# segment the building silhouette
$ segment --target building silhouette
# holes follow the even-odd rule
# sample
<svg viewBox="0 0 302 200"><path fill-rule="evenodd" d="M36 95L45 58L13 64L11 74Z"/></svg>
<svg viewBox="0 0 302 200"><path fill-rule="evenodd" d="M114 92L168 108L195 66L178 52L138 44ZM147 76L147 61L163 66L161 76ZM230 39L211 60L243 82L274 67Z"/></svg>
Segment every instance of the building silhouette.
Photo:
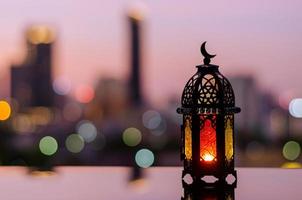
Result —
<svg viewBox="0 0 302 200"><path fill-rule="evenodd" d="M130 59L131 70L130 74L130 78L129 83L130 81L131 102L135 105L141 105L143 100L142 101L141 86L141 25L141 17L139 13L133 12L128 17L128 18L130 25L130 48L131 52Z"/></svg>
<svg viewBox="0 0 302 200"><path fill-rule="evenodd" d="M260 134L263 137L270 140L274 140L279 139L280 134L276 134L276 128L283 131L285 129L284 125L280 123L280 119L284 119L287 115L288 112L284 112L276 102L274 96L266 91L261 90L257 84L257 82L253 76L249 75L250 76L236 76L229 79L232 84L235 92L236 98L236 103L240 106L242 110L240 114L235 117L236 121L236 128L247 133L249 133L255 136Z"/></svg>
<svg viewBox="0 0 302 200"><path fill-rule="evenodd" d="M33 26L28 28L26 32L26 38L27 54L25 58L24 62L19 65L12 66L11 71L11 95L18 103L21 109L23 108L39 106L52 107L54 103L54 93L52 87L52 51L54 38L54 34L49 28L42 26Z"/></svg>

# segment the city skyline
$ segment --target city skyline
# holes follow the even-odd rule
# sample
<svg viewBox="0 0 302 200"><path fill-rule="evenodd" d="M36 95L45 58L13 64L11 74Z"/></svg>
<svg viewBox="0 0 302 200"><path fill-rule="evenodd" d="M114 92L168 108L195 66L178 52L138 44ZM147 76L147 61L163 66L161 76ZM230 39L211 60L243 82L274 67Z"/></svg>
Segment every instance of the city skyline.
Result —
<svg viewBox="0 0 302 200"><path fill-rule="evenodd" d="M143 93L153 103L163 102L173 95L179 97L185 82L195 70L195 65L202 63L202 57L199 52L199 46L204 40L208 41L209 52L217 54L217 58L213 59L213 63L220 65L223 73L227 75L254 75L263 89L270 90L279 96L291 92L295 95L301 95L298 90L301 84L299 73L300 69L302 41L300 38L302 27L299 23L302 16L298 11L300 2L294 1L290 4L285 1L271 1L260 3L260 1L246 2L235 1L203 4L195 0L189 5L180 1L175 1L172 6L169 2L146 2L147 9L145 19L142 25L144 53L142 74L144 82ZM0 35L0 60L1 80L5 79L11 64L21 63L25 53L24 32L27 26L31 24L45 24L51 26L57 33L57 41L54 47L55 54L54 67L54 77L64 76L70 79L74 88L83 84L95 85L99 77L112 77L127 80L130 67L130 63L128 58L129 48L127 22L127 9L130 3L123 1L100 3L93 1L84 6L78 2L64 0L59 3L47 1L38 2L31 4L26 1L1 3L1 12L8 17L0 19L0 24L4 27ZM18 17L20 8L24 14L23 18ZM1 90L6 86L1 85ZM1 92L1 98L5 97Z"/></svg>

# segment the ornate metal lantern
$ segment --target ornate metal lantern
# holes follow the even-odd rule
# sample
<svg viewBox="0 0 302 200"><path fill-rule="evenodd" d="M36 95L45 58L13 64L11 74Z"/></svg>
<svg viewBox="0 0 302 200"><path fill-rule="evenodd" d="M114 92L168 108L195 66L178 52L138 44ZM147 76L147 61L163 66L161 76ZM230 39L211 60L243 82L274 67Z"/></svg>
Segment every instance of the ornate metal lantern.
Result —
<svg viewBox="0 0 302 200"><path fill-rule="evenodd" d="M178 114L183 114L183 124L181 127L181 137L182 141L181 150L181 158L184 163L183 178L186 174L190 174L194 182L206 184L226 183L226 177L230 174L234 176L235 180L233 184L236 185L237 177L234 167L234 113L240 112L240 108L235 107L235 99L233 90L230 83L218 70L219 66L210 64L210 59L217 55L211 55L205 50L205 41L201 46L201 52L204 57L204 64L197 66L197 73L192 76L187 83L184 88L181 101L182 107L177 109ZM214 183L209 183L204 180L204 176L214 176L218 180Z"/></svg>

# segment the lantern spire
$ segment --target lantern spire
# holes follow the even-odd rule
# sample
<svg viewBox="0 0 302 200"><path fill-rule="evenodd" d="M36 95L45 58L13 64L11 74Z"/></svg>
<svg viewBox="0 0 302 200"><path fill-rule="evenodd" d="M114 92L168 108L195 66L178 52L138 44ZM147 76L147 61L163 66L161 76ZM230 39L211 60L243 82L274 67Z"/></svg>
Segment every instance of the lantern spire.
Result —
<svg viewBox="0 0 302 200"><path fill-rule="evenodd" d="M203 59L205 65L209 65L211 61L210 59L215 57L217 55L212 55L207 52L205 48L206 41L204 42L203 42L200 48L201 53L204 57L204 61Z"/></svg>

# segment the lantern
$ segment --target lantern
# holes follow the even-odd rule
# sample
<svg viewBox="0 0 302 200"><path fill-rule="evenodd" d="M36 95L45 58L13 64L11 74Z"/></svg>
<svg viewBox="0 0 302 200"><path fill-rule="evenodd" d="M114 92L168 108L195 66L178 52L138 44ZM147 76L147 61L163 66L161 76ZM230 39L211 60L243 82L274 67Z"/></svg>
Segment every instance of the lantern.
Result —
<svg viewBox="0 0 302 200"><path fill-rule="evenodd" d="M206 184L226 183L226 178L229 174L234 176L234 183L236 186L237 178L236 172L234 168L234 113L240 112L240 108L235 107L235 99L233 90L230 83L218 70L219 66L210 64L210 59L216 56L207 53L204 42L201 46L201 52L204 57L204 64L197 66L197 71L189 80L184 88L181 100L182 107L178 108L177 112L183 115L183 123L181 126L181 158L184 163L183 178L186 174L190 174L194 182ZM214 176L217 180L215 183L209 183L203 179L207 176Z"/></svg>

